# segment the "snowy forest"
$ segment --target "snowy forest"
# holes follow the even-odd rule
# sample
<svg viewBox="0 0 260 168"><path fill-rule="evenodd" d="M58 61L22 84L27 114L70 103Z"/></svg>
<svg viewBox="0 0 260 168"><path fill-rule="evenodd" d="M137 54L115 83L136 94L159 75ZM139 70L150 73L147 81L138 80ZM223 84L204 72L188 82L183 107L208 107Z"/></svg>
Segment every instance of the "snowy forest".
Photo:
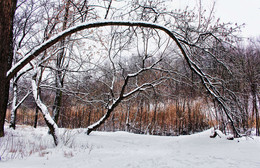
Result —
<svg viewBox="0 0 260 168"><path fill-rule="evenodd" d="M91 135L93 131L111 132L122 131L138 134L169 136L191 135L213 128L235 138L254 135L259 136L260 74L260 38L243 39L239 34L244 25L223 22L214 16L215 4L213 3L210 9L204 9L201 0L197 8L175 9L171 0L90 0L16 0L1 1L0 49L1 53L0 124L0 137L6 137L5 129L16 129L18 125L24 125L32 127L49 127L45 134L50 134L55 145L59 145L62 141L62 137L58 131L62 129L74 129L85 128L84 134Z"/></svg>

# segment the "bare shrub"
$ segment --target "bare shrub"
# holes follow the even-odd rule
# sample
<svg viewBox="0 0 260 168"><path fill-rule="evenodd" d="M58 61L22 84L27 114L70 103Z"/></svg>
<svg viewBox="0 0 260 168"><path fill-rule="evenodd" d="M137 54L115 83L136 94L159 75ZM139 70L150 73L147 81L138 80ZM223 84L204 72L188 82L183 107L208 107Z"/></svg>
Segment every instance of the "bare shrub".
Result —
<svg viewBox="0 0 260 168"><path fill-rule="evenodd" d="M74 155L72 151L64 151L64 157L69 158L73 157Z"/></svg>
<svg viewBox="0 0 260 168"><path fill-rule="evenodd" d="M53 147L54 146L50 146L51 139L43 139L41 134L31 133L30 137L24 137L27 135L22 133L24 131L28 132L26 129L28 128L21 128L21 126L17 128L19 129L15 131L11 129L6 129L6 136L0 138L0 161L5 161L15 159L22 159L31 155L35 153L39 152L39 155L43 155L44 151L49 147Z"/></svg>

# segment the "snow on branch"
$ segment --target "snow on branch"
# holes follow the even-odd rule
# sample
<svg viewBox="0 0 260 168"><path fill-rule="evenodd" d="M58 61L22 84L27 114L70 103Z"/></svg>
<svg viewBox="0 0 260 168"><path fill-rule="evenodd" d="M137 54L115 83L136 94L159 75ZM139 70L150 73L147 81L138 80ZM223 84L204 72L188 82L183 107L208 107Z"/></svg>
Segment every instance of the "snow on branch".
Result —
<svg viewBox="0 0 260 168"><path fill-rule="evenodd" d="M158 29L163 31L167 34L175 41L179 48L182 46L175 36L172 31L171 31L167 28L161 25L153 23L141 21L125 21L105 20L107 21L87 22L83 23L65 30L52 37L40 45L36 47L31 51L28 53L18 62L7 72L7 78L10 79L21 69L33 59L43 52L44 51L64 38L72 34L80 31L86 29L102 27L107 26L135 26L151 28ZM184 51L183 49L182 53L182 55Z"/></svg>

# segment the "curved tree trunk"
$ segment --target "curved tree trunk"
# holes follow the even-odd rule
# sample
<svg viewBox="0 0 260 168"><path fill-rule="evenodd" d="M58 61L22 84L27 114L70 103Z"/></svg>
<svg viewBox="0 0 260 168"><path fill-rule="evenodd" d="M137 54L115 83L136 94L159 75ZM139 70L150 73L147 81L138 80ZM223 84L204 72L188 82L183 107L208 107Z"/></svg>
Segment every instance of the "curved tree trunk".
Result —
<svg viewBox="0 0 260 168"><path fill-rule="evenodd" d="M38 92L36 79L37 77L37 73L36 71L32 78L32 85L33 95L36 103L43 115L45 121L49 129L50 133L53 137L55 145L57 146L59 142L58 129L58 127L56 123L54 122L49 113L47 106L43 103L42 102L39 96Z"/></svg>
<svg viewBox="0 0 260 168"><path fill-rule="evenodd" d="M86 131L87 134L88 135L94 130L100 127L109 117L115 108L116 108L123 98L120 98L116 100L112 105L108 107L106 112L104 116L97 122L89 126L88 125L87 132Z"/></svg>

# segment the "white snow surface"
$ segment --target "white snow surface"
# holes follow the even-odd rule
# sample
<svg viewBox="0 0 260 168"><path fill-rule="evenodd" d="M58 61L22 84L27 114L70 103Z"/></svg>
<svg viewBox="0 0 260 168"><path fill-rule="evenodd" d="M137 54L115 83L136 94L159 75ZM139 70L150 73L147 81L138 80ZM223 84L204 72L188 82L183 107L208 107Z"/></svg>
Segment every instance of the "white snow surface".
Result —
<svg viewBox="0 0 260 168"><path fill-rule="evenodd" d="M226 168L260 168L260 162L259 156L260 152L260 137L245 137L233 140L227 140L224 135L214 138L209 138L213 131L212 129L192 135L173 137L169 137L146 135L140 135L124 132L94 132L89 136L85 134L86 129L60 130L62 142L59 146L54 147L51 135L47 135L48 129L45 127L40 127L36 129L26 126L18 126L17 130L14 131L6 127L6 136L0 139L0 156L2 157L0 163L0 168L93 168L217 168L221 167ZM13 151L8 153L8 145L21 147L20 151L22 155Z"/></svg>

